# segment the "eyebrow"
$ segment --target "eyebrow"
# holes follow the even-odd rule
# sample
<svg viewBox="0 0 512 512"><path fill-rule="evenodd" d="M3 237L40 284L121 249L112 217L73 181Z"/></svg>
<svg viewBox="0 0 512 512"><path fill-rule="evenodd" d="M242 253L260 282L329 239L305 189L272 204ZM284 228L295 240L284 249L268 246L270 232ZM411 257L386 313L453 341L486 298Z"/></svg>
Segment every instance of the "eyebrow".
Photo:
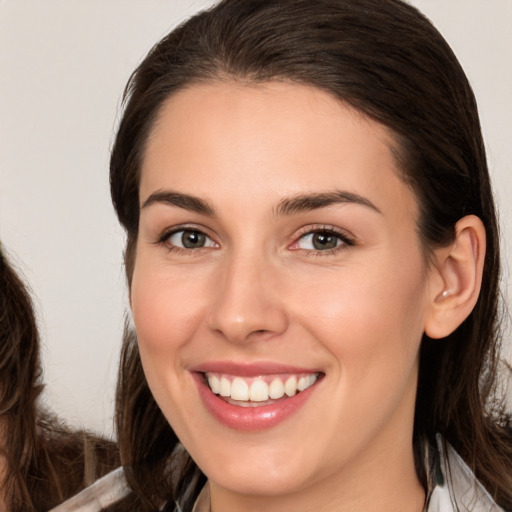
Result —
<svg viewBox="0 0 512 512"><path fill-rule="evenodd" d="M382 214L381 210L366 198L357 194L345 191L334 191L329 192L305 194L301 194L297 196L283 199L279 204L276 211L278 215L289 215L301 212L310 211L327 207L334 204L342 204L349 203L361 205L370 208L378 213Z"/></svg>
<svg viewBox="0 0 512 512"><path fill-rule="evenodd" d="M331 192L325 192L305 194L301 194L294 197L282 199L276 209L277 215L284 216L302 212L314 210L327 207L334 204L342 204L349 203L361 205L369 208L381 214L381 210L366 198L357 194L345 191L335 191ZM211 216L215 216L215 210L208 202L196 196L168 190L160 190L151 194L142 205L141 210L155 204L162 204L175 206L204 215Z"/></svg>
<svg viewBox="0 0 512 512"><path fill-rule="evenodd" d="M154 204L164 204L178 207L204 215L210 216L214 216L215 212L212 206L202 199L192 195L171 191L160 191L153 192L146 200L140 209L146 208Z"/></svg>

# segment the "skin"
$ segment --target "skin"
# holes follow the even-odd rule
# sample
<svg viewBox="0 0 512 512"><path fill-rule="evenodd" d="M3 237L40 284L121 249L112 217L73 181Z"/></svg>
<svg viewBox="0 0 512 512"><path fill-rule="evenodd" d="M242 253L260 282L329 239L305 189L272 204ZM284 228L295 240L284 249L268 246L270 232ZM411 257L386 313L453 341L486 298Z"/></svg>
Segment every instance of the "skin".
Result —
<svg viewBox="0 0 512 512"><path fill-rule="evenodd" d="M418 206L413 192L400 180L390 131L314 87L278 83L253 86L225 82L191 86L168 99L150 136L142 168L140 225L131 293L131 304L145 373L153 395L182 442L209 480L212 512L249 511L422 511L425 496L414 470L412 436L419 345L443 282L436 268L427 265L417 232ZM305 405L287 420L271 428L255 432L239 431L221 424L203 407L190 368L214 360L248 363L269 361L319 370L324 374ZM355 193L360 200L335 203L312 209L282 212L278 206L298 196L336 192ZM211 214L159 201L145 204L152 194L170 190L202 199L215 212ZM315 250L306 234L326 228L352 240L330 251ZM206 233L206 247L195 249L179 248L180 236L164 237L185 225Z"/></svg>

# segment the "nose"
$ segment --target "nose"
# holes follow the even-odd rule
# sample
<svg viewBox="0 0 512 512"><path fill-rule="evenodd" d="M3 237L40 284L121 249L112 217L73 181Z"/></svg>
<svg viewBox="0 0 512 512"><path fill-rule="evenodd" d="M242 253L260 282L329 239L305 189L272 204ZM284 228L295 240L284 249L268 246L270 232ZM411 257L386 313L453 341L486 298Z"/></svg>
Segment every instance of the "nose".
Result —
<svg viewBox="0 0 512 512"><path fill-rule="evenodd" d="M259 260L256 256L234 257L230 261L225 263L222 274L219 279L219 289L214 292L214 299L208 319L209 328L221 334L224 338L233 343L243 343L257 339L269 339L286 331L288 320L276 277L276 270L273 270L270 263Z"/></svg>

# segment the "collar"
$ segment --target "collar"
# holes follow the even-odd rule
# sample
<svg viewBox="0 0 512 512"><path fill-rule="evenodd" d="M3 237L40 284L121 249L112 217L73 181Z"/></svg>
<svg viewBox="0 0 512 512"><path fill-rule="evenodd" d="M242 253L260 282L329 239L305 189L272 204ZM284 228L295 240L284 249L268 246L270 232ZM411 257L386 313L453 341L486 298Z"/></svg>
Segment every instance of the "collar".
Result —
<svg viewBox="0 0 512 512"><path fill-rule="evenodd" d="M437 483L431 493L426 512L457 512L461 511L484 512L504 512L504 510L496 504L488 492L478 480L471 470L450 444L443 439L441 435L437 434L436 439L440 458L439 477Z"/></svg>

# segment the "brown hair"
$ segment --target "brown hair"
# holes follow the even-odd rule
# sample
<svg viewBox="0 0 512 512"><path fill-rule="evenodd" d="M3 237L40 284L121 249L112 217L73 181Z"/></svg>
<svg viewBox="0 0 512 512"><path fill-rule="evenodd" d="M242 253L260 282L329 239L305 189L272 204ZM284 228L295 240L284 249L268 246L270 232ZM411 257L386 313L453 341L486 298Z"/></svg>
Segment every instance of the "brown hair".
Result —
<svg viewBox="0 0 512 512"><path fill-rule="evenodd" d="M453 240L455 223L465 215L476 214L484 223L488 240L481 293L473 312L454 333L441 341L423 340L420 358L420 373L415 417L414 440L417 474L426 488L430 473L424 468L425 446L435 455L434 435L439 432L451 442L499 504L512 509L512 437L508 420L494 396L500 347L499 324L499 246L497 220L475 98L463 70L443 37L417 9L399 0L224 0L214 7L189 19L155 46L131 77L125 93L125 108L111 156L111 193L117 215L127 234L125 258L128 282L133 271L138 229L140 168L148 135L165 100L176 91L199 82L234 80L255 84L273 80L312 85L333 95L391 129L397 141L397 155L403 180L411 186L420 204L419 230L426 253ZM130 335L124 341L117 400L118 433L123 461L129 466L128 478L141 503L149 508L178 497L197 471L191 462L174 480L175 487L164 485L166 463L178 441L152 398L142 370L135 337Z"/></svg>
<svg viewBox="0 0 512 512"><path fill-rule="evenodd" d="M25 286L11 265L0 247L0 451L5 469L1 483L2 496L10 512L46 511L60 503L86 486L118 464L118 452L115 444L83 431L72 431L50 414L40 410L37 400L43 388L39 355L39 339L35 315L30 296Z"/></svg>

